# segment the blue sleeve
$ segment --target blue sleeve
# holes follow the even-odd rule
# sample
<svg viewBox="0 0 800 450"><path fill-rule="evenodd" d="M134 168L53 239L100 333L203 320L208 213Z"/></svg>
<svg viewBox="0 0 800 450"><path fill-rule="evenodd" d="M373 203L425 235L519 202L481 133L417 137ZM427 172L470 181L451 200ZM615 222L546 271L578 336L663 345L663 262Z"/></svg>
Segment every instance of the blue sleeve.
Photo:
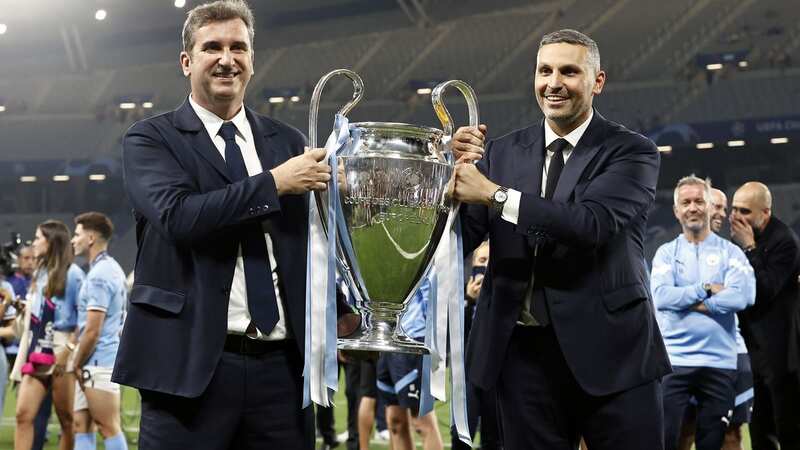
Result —
<svg viewBox="0 0 800 450"><path fill-rule="evenodd" d="M65 289L65 296L64 298L66 311L68 311L69 317L75 317L77 321L77 298L85 278L84 272L77 265L72 265L69 269L67 275L67 281Z"/></svg>
<svg viewBox="0 0 800 450"><path fill-rule="evenodd" d="M682 311L690 308L701 301L705 296L705 291L702 286L702 282L685 286L675 286L675 282L673 270L672 257L670 253L667 249L668 243L658 249L654 258L651 274L651 289L653 298L657 309L664 310Z"/></svg>
<svg viewBox="0 0 800 450"><path fill-rule="evenodd" d="M755 278L753 269L741 249L732 245L729 247L728 264L724 277L724 290L703 301L711 314L725 314L742 310L753 304L755 300Z"/></svg>

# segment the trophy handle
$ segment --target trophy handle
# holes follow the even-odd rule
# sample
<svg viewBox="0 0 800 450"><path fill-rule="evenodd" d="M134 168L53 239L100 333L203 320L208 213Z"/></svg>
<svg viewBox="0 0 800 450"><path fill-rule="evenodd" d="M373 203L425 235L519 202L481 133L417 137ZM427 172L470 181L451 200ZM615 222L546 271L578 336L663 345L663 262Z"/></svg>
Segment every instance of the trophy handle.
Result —
<svg viewBox="0 0 800 450"><path fill-rule="evenodd" d="M354 90L353 95L350 101L341 108L338 113L346 116L349 111L359 102L363 95L364 83L360 76L356 73L348 69L338 69L330 72L323 76L317 83L312 94L309 111L309 148L317 148L317 120L320 100L323 88L330 79L338 75L344 75L352 80Z"/></svg>
<svg viewBox="0 0 800 450"><path fill-rule="evenodd" d="M472 87L463 81L459 80L451 80L439 84L432 90L431 99L435 113L442 124L445 136L452 138L454 132L452 117L444 104L442 97L444 92L448 87L453 86L457 88L465 98L468 106L469 114L469 126L476 127L479 125L479 112L476 95Z"/></svg>

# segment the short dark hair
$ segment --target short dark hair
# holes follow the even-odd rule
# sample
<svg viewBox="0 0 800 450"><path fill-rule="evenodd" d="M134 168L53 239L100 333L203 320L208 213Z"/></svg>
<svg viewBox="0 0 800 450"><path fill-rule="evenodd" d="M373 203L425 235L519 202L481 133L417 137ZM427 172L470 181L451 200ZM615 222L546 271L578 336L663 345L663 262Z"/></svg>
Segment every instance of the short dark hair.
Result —
<svg viewBox="0 0 800 450"><path fill-rule="evenodd" d="M594 40L582 33L573 29L564 29L546 34L541 40L539 45L539 49L545 45L560 43L565 43L587 47L587 62L592 69L597 73L601 69L599 48Z"/></svg>
<svg viewBox="0 0 800 450"><path fill-rule="evenodd" d="M183 51L190 53L195 43L194 36L195 31L208 23L225 21L238 18L244 22L247 28L250 40L250 45L252 48L254 36L254 17L252 11L248 5L244 0L218 0L213 2L202 4L189 11L182 30L182 35Z"/></svg>
<svg viewBox="0 0 800 450"><path fill-rule="evenodd" d="M107 241L110 240L114 230L113 224L109 217L104 214L97 212L87 212L79 215L74 219L76 225L80 224L84 229L93 231L99 233L102 238Z"/></svg>

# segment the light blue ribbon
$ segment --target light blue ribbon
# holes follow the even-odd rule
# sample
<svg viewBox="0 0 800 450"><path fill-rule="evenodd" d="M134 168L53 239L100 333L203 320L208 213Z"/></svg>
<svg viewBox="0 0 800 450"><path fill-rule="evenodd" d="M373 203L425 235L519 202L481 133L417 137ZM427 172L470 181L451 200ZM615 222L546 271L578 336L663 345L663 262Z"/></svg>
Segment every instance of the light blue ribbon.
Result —
<svg viewBox="0 0 800 450"><path fill-rule="evenodd" d="M428 308L426 316L426 331L424 341L426 347L434 352L435 341L434 336L435 332L438 294L437 296L438 284L438 277L436 271L431 271L429 276L430 286L428 304ZM433 411L434 405L434 399L432 395L430 387L431 361L431 354L425 354L422 359L422 368L421 391L419 410L419 418Z"/></svg>
<svg viewBox="0 0 800 450"><path fill-rule="evenodd" d="M338 209L337 154L349 141L349 123L346 117L337 114L334 125L334 129L326 144L328 160L332 168L331 179L328 184L327 221L327 239L321 231L321 222L316 203L313 198L309 198L309 229L306 274L306 291L305 302L306 308L303 383L303 407L307 407L312 402L328 407L332 403L332 395L338 388L337 336L336 331L336 256L337 226L336 213ZM318 273L325 273L325 286L320 299L320 292L315 292L315 283L320 281L311 276ZM314 342L325 342L320 356L314 348ZM319 314L320 301L324 302L324 309L321 318ZM323 244L326 249L323 255L317 251Z"/></svg>
<svg viewBox="0 0 800 450"><path fill-rule="evenodd" d="M463 246L461 224L457 217L454 224L457 246L456 259L456 274L457 278L456 293L455 306L455 311L450 310L451 332L455 325L455 332L450 334L450 342L452 362L451 377L451 384L453 400L451 404L451 411L458 435L460 440L468 445L472 444L467 417L466 392L466 381L464 361L464 288L463 265Z"/></svg>

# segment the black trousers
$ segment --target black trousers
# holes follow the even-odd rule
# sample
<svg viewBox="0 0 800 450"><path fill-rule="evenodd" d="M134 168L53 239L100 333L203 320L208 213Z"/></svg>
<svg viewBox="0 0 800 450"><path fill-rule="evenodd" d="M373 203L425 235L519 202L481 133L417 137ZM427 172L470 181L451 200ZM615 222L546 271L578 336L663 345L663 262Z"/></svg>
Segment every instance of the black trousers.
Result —
<svg viewBox="0 0 800 450"><path fill-rule="evenodd" d="M139 450L260 450L270 448L285 450L314 450L314 421L312 408L302 409L302 357L292 342L283 347L257 355L246 355L225 351L205 392L198 398L187 398L140 389L142 404Z"/></svg>
<svg viewBox="0 0 800 450"><path fill-rule="evenodd" d="M724 441L724 435L732 419L736 395L735 386L736 370L704 367L691 367L673 366L673 372L663 379L665 432L665 450L674 450L678 449L678 441L682 422L691 397L695 398L697 402L696 434L695 443L697 450L720 450Z"/></svg>
<svg viewBox="0 0 800 450"><path fill-rule="evenodd" d="M467 417L470 434L473 439L480 426L480 441L482 450L496 450L502 448L502 444L499 434L496 394L496 389L486 390L481 389L468 381L467 386ZM470 447L460 441L454 425L451 428L451 445L453 450L469 450Z"/></svg>
<svg viewBox="0 0 800 450"><path fill-rule="evenodd" d="M750 425L750 431L752 450L800 449L800 385L794 376L786 375L768 383L756 373L754 381L754 398L753 413Z"/></svg>
<svg viewBox="0 0 800 450"><path fill-rule="evenodd" d="M513 332L497 386L497 400L499 405L502 440L505 450L576 450L582 435L591 450L663 450L663 415L661 383L657 380L611 395L598 397L587 394L578 384L567 365L551 326L543 327L518 327Z"/></svg>
<svg viewBox="0 0 800 450"><path fill-rule="evenodd" d="M344 367L346 384L345 391L347 402L347 428L348 432L347 447L348 450L358 450L358 413L360 398L361 365L359 361L351 361L342 363Z"/></svg>
<svg viewBox="0 0 800 450"><path fill-rule="evenodd" d="M316 423L317 429L324 443L332 446L337 443L336 437L334 413L333 407L322 407L318 405L314 405L316 412Z"/></svg>

